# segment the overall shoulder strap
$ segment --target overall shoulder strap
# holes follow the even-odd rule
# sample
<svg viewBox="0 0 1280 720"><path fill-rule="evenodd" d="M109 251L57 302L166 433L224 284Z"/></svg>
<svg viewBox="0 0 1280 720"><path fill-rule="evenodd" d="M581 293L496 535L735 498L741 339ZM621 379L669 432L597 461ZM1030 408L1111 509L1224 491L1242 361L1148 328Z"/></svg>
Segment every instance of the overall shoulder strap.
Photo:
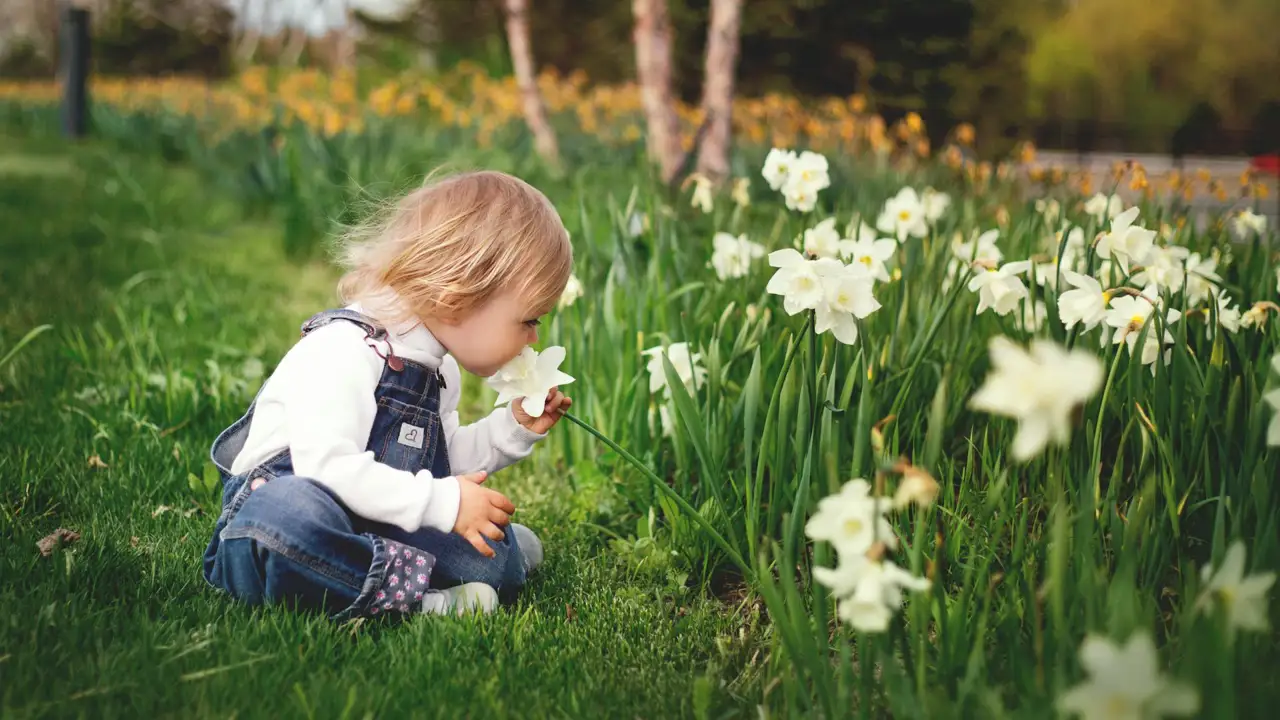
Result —
<svg viewBox="0 0 1280 720"><path fill-rule="evenodd" d="M387 336L387 331L372 318L352 310L341 308L328 310L318 313L306 321L301 327L301 334L304 336L317 329L335 321L345 321L353 323L363 328L372 339L380 340Z"/></svg>

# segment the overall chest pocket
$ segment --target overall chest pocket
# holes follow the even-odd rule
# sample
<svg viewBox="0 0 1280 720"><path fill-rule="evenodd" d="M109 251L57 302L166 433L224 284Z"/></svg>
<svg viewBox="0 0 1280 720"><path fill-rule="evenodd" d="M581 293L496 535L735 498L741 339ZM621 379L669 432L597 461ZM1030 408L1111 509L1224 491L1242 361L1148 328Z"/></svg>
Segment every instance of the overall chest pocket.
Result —
<svg viewBox="0 0 1280 720"><path fill-rule="evenodd" d="M374 451L376 460L395 468L415 473L425 468L430 469L438 449L436 439L439 433L440 421L438 413L388 397L378 398L378 409L369 449Z"/></svg>

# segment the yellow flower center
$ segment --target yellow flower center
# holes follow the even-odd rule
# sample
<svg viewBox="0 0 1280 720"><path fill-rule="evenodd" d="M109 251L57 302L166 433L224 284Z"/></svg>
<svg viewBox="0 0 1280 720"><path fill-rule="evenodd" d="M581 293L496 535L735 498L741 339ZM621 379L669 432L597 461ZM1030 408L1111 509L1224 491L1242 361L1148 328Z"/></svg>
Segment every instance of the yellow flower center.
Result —
<svg viewBox="0 0 1280 720"><path fill-rule="evenodd" d="M1132 699L1122 695L1115 694L1108 697L1104 707L1105 711L1104 717L1113 718L1128 718L1138 715Z"/></svg>
<svg viewBox="0 0 1280 720"><path fill-rule="evenodd" d="M859 258L859 261L868 267L872 265L874 259L869 256L864 256Z"/></svg>
<svg viewBox="0 0 1280 720"><path fill-rule="evenodd" d="M1131 316L1130 325L1137 327L1141 327L1145 322L1145 317L1139 314L1135 314Z"/></svg>
<svg viewBox="0 0 1280 720"><path fill-rule="evenodd" d="M811 290L814 286L813 279L803 276L797 279L796 284L797 289L801 291L806 291Z"/></svg>
<svg viewBox="0 0 1280 720"><path fill-rule="evenodd" d="M864 529L865 525L859 518L849 518L844 521L843 528L846 535L853 536L860 534Z"/></svg>
<svg viewBox="0 0 1280 720"><path fill-rule="evenodd" d="M899 213L900 222L905 222L909 221L911 217L911 213L907 210L901 210Z"/></svg>

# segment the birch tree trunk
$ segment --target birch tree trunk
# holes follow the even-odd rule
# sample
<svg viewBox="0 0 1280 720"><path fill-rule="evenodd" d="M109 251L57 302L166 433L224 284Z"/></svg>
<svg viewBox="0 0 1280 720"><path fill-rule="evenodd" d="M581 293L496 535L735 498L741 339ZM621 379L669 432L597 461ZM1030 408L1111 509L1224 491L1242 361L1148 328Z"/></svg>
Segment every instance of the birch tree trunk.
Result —
<svg viewBox="0 0 1280 720"><path fill-rule="evenodd" d="M506 28L517 84L521 97L526 121L533 134L537 153L550 165L557 170L561 167L557 140L549 121L545 105L537 85L527 20L528 0L504 0L506 15Z"/></svg>
<svg viewBox="0 0 1280 720"><path fill-rule="evenodd" d="M636 50L637 77L640 87L648 126L647 147L649 158L658 163L663 183L670 183L679 169L683 153L680 139L678 118L675 112L671 76L671 57L672 33L666 0L633 0L634 29L633 38Z"/></svg>
<svg viewBox="0 0 1280 720"><path fill-rule="evenodd" d="M742 0L712 0L706 55L702 107L709 124L706 135L699 149L696 169L715 183L723 182L729 175L729 155L732 131L732 106L736 65L738 59Z"/></svg>

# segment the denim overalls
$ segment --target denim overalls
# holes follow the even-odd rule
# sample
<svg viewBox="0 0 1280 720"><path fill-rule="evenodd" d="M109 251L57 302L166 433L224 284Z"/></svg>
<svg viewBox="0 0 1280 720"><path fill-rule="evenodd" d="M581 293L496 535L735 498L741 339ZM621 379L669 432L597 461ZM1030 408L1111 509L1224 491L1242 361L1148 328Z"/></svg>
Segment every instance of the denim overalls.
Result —
<svg viewBox="0 0 1280 720"><path fill-rule="evenodd" d="M525 584L525 572L514 535L507 527L503 541L486 540L497 556L486 559L463 536L426 527L410 533L395 525L370 521L352 514L327 488L312 480L295 476L288 448L240 475L232 475L229 469L246 441L257 397L243 416L219 435L210 452L223 480L223 505L203 560L203 575L210 584L249 604L286 602L303 609L323 610L335 619L417 610L425 593L467 582L485 582L507 601ZM384 359L384 368L375 393L377 409L366 449L381 463L414 473L426 468L436 478L452 475L439 413L440 391L445 380L439 371L389 353L384 357L374 344L387 338L387 332L372 319L348 309L320 312L301 326L303 335L333 321L353 322L365 330L370 349Z"/></svg>

